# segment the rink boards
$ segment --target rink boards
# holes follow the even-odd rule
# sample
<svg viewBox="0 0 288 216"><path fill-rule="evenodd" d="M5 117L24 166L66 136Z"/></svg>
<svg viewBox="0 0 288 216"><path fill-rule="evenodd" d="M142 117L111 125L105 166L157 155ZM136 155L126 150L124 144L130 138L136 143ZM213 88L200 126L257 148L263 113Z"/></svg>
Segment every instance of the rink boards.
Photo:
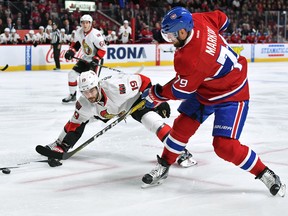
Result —
<svg viewBox="0 0 288 216"><path fill-rule="evenodd" d="M111 67L122 67L147 66L168 66L173 64L174 49L172 44L126 44L128 45L120 44L109 45L104 60L104 65ZM0 51L1 55L0 62L0 66L9 64L8 71L52 70L55 66L53 52L50 45L39 45L35 47L31 45L0 45ZM275 62L288 61L288 44L282 43L284 44L231 44L231 46L237 54L245 56L249 62ZM71 69L76 62L75 59L69 61L64 58L65 52L69 49L69 45L62 45L60 57L61 69ZM83 54L82 50L76 53L76 57L80 58Z"/></svg>

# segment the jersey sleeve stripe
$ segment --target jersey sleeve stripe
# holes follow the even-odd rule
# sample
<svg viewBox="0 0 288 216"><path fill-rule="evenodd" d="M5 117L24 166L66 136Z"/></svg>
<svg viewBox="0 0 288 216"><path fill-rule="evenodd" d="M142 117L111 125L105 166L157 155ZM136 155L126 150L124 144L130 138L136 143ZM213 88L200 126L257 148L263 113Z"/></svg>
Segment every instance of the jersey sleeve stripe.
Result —
<svg viewBox="0 0 288 216"><path fill-rule="evenodd" d="M227 17L225 22L220 29L219 32L224 31L225 31L230 23L230 21Z"/></svg>
<svg viewBox="0 0 288 216"><path fill-rule="evenodd" d="M190 92L178 89L173 85L172 88L172 92L173 94L176 98L185 99L191 98L193 94L196 90Z"/></svg>

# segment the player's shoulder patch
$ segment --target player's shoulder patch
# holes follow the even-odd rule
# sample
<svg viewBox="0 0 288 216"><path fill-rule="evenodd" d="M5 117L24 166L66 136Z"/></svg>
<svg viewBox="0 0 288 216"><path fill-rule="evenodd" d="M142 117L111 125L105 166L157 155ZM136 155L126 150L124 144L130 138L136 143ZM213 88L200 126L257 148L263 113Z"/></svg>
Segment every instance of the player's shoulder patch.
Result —
<svg viewBox="0 0 288 216"><path fill-rule="evenodd" d="M82 106L78 100L75 105L76 109L79 110L83 107Z"/></svg>
<svg viewBox="0 0 288 216"><path fill-rule="evenodd" d="M119 84L119 93L122 94L126 94L126 89L125 84Z"/></svg>

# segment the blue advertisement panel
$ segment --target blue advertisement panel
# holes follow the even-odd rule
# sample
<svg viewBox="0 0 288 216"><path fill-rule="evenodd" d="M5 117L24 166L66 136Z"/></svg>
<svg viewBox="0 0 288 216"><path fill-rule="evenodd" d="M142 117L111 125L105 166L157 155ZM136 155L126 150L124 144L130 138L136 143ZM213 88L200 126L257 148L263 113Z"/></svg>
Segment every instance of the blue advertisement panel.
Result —
<svg viewBox="0 0 288 216"><path fill-rule="evenodd" d="M30 71L31 69L32 55L31 56L32 50L32 46L26 46L25 49L25 69L26 71Z"/></svg>

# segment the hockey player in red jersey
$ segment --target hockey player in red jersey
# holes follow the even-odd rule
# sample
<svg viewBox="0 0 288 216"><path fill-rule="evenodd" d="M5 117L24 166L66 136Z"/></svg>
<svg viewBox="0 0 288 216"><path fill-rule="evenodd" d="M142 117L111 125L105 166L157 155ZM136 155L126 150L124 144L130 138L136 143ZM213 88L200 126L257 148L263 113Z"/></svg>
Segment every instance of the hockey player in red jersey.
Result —
<svg viewBox="0 0 288 216"><path fill-rule="evenodd" d="M183 100L177 111L181 113L175 120L172 128L164 143L164 149L161 157L157 156L158 162L157 166L151 172L144 175L142 179L143 183L142 187L147 187L159 184L168 177L169 166L174 163L179 154L186 146L190 137L194 134L202 123L213 113L215 117L213 131L213 145L215 153L221 158L234 164L244 170L249 172L262 181L267 187L272 195L278 194L281 196L285 196L285 185L281 183L280 178L260 160L258 156L252 149L245 145L241 144L238 140L242 131L248 110L249 98L249 92L247 76L247 60L243 57L235 53L220 34L229 25L229 21L226 15L219 11L192 14L183 7L175 7L168 12L164 17L162 23L162 33L165 40L174 44L177 49L174 55L174 68L176 72L176 76L169 82L163 86L156 84L149 89L143 92L142 96L146 99L146 106L151 108L171 99L174 100Z"/></svg>
<svg viewBox="0 0 288 216"><path fill-rule="evenodd" d="M76 101L77 78L81 72L90 70L90 69L94 71L98 74L101 68L97 66L103 59L106 52L107 47L104 38L99 30L92 28L92 17L87 14L80 18L81 27L75 33L74 41L71 44L69 50L65 53L65 57L67 60L71 60L79 49L82 48L83 54L83 61L78 61L71 71L69 72L68 77L69 95L61 101L63 103L67 103L71 102Z"/></svg>
<svg viewBox="0 0 288 216"><path fill-rule="evenodd" d="M47 148L60 153L66 152L73 147L82 135L86 125L90 121L99 120L106 122L112 118L130 110L131 107L141 101L141 94L145 89L150 87L151 83L148 77L139 74L127 75L129 74L120 73L106 77L101 80L98 77L95 72L91 71L82 72L79 77L79 89L82 94L78 99L75 105L75 110L73 115L67 123L58 138L55 142L46 146ZM170 116L170 107L168 103L164 103L156 108L145 108L135 111L132 115L133 118L144 125L148 130L156 134L159 139L163 142L170 130L170 126L164 123L162 119ZM192 158L192 154L185 149L183 151L178 159L178 164L185 168L196 164L197 162Z"/></svg>

